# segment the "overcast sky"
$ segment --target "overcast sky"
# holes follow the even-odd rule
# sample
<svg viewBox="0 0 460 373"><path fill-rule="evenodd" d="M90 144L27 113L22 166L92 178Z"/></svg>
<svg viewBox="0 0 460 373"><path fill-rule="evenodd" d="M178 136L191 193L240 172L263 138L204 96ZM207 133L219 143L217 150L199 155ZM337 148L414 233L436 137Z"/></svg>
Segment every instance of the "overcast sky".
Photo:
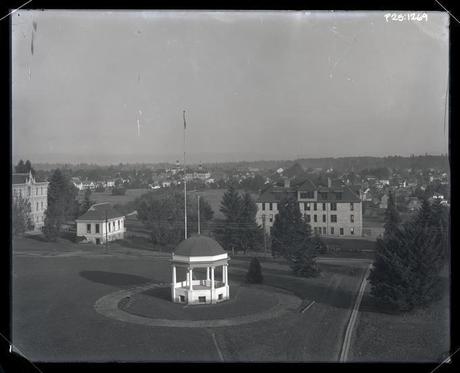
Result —
<svg viewBox="0 0 460 373"><path fill-rule="evenodd" d="M27 158L34 162L149 162L182 160L183 144L182 109L187 111L187 157L190 162L234 160L282 159L372 155L446 153L448 132L444 130L445 97L448 74L449 21L446 13L436 12L428 13L428 21L385 21L384 12L311 12L230 12L163 12L19 11L12 16L13 110L13 159Z"/></svg>

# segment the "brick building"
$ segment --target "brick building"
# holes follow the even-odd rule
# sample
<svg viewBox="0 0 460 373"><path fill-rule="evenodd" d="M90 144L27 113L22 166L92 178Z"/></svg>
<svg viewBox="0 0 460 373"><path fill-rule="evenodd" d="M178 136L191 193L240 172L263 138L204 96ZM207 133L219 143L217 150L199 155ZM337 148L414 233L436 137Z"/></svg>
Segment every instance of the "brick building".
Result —
<svg viewBox="0 0 460 373"><path fill-rule="evenodd" d="M309 180L306 180L296 185L291 186L290 181L286 179L283 187L281 186L272 186L263 191L257 200L257 211L256 220L259 225L265 228L265 231L269 234L277 213L279 204L283 198L290 195L298 201L300 211L305 220L312 227L312 232L324 236L335 237L345 237L362 236L362 202L359 196L348 187L340 184L333 186L330 180L327 186L318 186Z"/></svg>

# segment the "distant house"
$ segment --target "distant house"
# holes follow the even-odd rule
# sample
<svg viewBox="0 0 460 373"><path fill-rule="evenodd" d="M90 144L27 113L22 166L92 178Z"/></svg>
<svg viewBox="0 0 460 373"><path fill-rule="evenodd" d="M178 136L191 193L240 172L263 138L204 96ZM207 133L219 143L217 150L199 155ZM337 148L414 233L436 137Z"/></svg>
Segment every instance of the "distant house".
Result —
<svg viewBox="0 0 460 373"><path fill-rule="evenodd" d="M79 190L83 190L83 184L81 180L79 179L81 178L76 177L72 177L71 182L72 180L73 185Z"/></svg>
<svg viewBox="0 0 460 373"><path fill-rule="evenodd" d="M388 205L388 201L389 197L387 194L385 194L381 197L379 205L380 210L381 209L387 209Z"/></svg>
<svg viewBox="0 0 460 373"><path fill-rule="evenodd" d="M77 227L77 237L84 237L88 240L96 244L101 244L106 242L124 238L125 226L125 216L113 208L111 204L107 203L99 203L91 206L88 211L76 219Z"/></svg>
<svg viewBox="0 0 460 373"><path fill-rule="evenodd" d="M362 201L371 201L373 200L373 196L371 191L370 188L368 188L363 192L361 197Z"/></svg>

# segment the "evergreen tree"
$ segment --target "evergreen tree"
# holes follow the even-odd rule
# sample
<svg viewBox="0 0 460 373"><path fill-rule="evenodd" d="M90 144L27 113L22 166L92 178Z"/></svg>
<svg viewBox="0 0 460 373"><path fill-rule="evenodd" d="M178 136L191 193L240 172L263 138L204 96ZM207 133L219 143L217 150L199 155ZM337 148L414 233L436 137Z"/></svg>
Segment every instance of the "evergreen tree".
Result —
<svg viewBox="0 0 460 373"><path fill-rule="evenodd" d="M60 169L56 169L50 179L47 198L47 209L45 213L45 218L43 231L49 240L55 240L60 233L62 225L69 219L75 219L78 214L78 203L76 199L78 191L71 182L69 177L62 173Z"/></svg>
<svg viewBox="0 0 460 373"><path fill-rule="evenodd" d="M80 213L81 215L88 211L90 207L94 204L94 201L91 200L91 195L92 193L90 189L88 187L86 190L85 188L84 199L81 204L80 209Z"/></svg>
<svg viewBox="0 0 460 373"><path fill-rule="evenodd" d="M259 261L255 256L250 262L248 271L246 275L246 282L251 283L261 283L263 282L263 278L261 266Z"/></svg>
<svg viewBox="0 0 460 373"><path fill-rule="evenodd" d="M278 205L279 213L276 215L274 224L271 230L272 246L272 254L275 256L282 256L286 258L295 274L302 276L309 277L318 274L319 270L315 261L316 253L316 246L311 234L311 228L303 219L301 215L298 203L295 198L289 197L283 199Z"/></svg>
<svg viewBox="0 0 460 373"><path fill-rule="evenodd" d="M400 227L401 221L398 210L396 208L393 192L389 192L388 197L388 201L387 208L384 215L384 235L390 235L397 234Z"/></svg>
<svg viewBox="0 0 460 373"><path fill-rule="evenodd" d="M32 221L30 216L31 210L30 202L22 197L15 197L12 208L12 223L13 235L18 236L16 235L21 235L33 228Z"/></svg>
<svg viewBox="0 0 460 373"><path fill-rule="evenodd" d="M220 211L225 215L225 221L221 228L216 231L216 234L223 247L233 251L239 247L240 242L239 222L241 206L242 205L241 198L233 186L230 186L223 196L221 204Z"/></svg>
<svg viewBox="0 0 460 373"><path fill-rule="evenodd" d="M256 204L249 193L245 193L241 201L241 207L240 214L238 220L238 225L241 227L238 231L240 238L240 246L246 255L247 250L252 250L259 251L262 247L261 245L263 241L263 233L261 228L257 225L256 220L257 207Z"/></svg>
<svg viewBox="0 0 460 373"><path fill-rule="evenodd" d="M35 175L35 171L32 166L30 160L27 160L24 165L24 172L27 173L31 172L34 177Z"/></svg>
<svg viewBox="0 0 460 373"><path fill-rule="evenodd" d="M444 263L447 241L447 231L439 228L438 214L440 213L437 206L432 206L425 198L417 215L405 224L396 229L394 224L387 225L392 231L386 232L383 239L377 241L376 257L374 267L371 271L370 280L372 287L372 294L380 300L401 310L406 311L429 303L437 298L439 294L440 282L439 273Z"/></svg>
<svg viewBox="0 0 460 373"><path fill-rule="evenodd" d="M23 160L21 159L15 167L15 172L18 173L25 173L25 165Z"/></svg>
<svg viewBox="0 0 460 373"><path fill-rule="evenodd" d="M15 167L15 173L28 173L31 171L33 176L35 176L35 171L32 167L31 162L28 160L25 162L21 159Z"/></svg>

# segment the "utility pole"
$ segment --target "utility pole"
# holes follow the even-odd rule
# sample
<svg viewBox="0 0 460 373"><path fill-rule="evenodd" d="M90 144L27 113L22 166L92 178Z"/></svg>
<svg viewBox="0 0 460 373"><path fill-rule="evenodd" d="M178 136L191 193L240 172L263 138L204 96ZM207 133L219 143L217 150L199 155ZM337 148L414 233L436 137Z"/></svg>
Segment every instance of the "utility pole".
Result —
<svg viewBox="0 0 460 373"><path fill-rule="evenodd" d="M187 200L186 175L186 147L185 149L186 143L185 141L186 139L185 135L186 131L186 127L185 110L183 110L184 131L183 138L183 148L184 152L183 155L184 175L184 225L185 239L187 239Z"/></svg>
<svg viewBox="0 0 460 373"><path fill-rule="evenodd" d="M198 219L198 235L200 235L200 196L199 194L197 199L198 201L198 215L197 213Z"/></svg>
<svg viewBox="0 0 460 373"><path fill-rule="evenodd" d="M108 224L107 209L105 212L106 231L106 251L108 251Z"/></svg>
<svg viewBox="0 0 460 373"><path fill-rule="evenodd" d="M265 229L266 223L266 217L267 216L263 215L263 227L264 243L264 250L265 254L267 254L267 250L266 235L266 227Z"/></svg>

